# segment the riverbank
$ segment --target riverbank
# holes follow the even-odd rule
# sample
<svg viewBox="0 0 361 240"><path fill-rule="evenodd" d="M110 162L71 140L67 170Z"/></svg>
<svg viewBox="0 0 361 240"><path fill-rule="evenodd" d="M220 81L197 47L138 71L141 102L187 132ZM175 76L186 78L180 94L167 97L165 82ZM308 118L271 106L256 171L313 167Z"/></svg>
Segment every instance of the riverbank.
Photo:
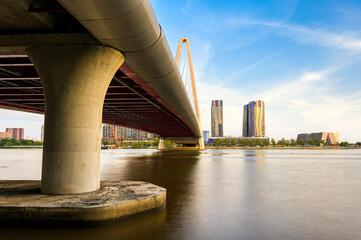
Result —
<svg viewBox="0 0 361 240"><path fill-rule="evenodd" d="M268 146L264 147L256 146L258 147L240 146L222 146L216 147L210 146L206 146L206 149L250 149L255 150L260 149L264 150L271 149L303 149L307 150L311 149L324 150L329 149L327 150L334 149L343 149L347 150L352 149L361 149L361 147L342 147L338 146L316 147L307 147L291 146L285 147L287 146Z"/></svg>
<svg viewBox="0 0 361 240"><path fill-rule="evenodd" d="M10 146L0 146L0 149L41 149L44 147L41 145L14 145Z"/></svg>

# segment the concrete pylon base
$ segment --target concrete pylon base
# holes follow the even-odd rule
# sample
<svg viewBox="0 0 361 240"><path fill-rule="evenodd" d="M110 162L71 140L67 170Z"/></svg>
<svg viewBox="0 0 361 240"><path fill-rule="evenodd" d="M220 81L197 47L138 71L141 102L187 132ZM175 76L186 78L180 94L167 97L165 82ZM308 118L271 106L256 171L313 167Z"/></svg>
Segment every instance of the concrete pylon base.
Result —
<svg viewBox="0 0 361 240"><path fill-rule="evenodd" d="M165 150L166 148L165 143L165 139L162 139L162 137L159 141L158 151L159 150Z"/></svg>
<svg viewBox="0 0 361 240"><path fill-rule="evenodd" d="M108 182L101 182L101 186L99 190L88 193L69 195L45 195L40 193L40 181L0 181L0 221L11 223L16 223L21 222L30 223L38 221L43 221L47 223L60 223L68 224L72 223L93 224L116 220L123 217L161 207L166 203L166 189L149 183L136 181Z"/></svg>
<svg viewBox="0 0 361 240"><path fill-rule="evenodd" d="M43 88L45 101L44 148L43 152L42 181L41 192L47 194L73 194L94 191L100 187L100 159L102 114L104 99L109 85L115 73L124 61L123 55L118 51L109 47L93 45L39 45L28 49L27 53L34 65L40 77Z"/></svg>

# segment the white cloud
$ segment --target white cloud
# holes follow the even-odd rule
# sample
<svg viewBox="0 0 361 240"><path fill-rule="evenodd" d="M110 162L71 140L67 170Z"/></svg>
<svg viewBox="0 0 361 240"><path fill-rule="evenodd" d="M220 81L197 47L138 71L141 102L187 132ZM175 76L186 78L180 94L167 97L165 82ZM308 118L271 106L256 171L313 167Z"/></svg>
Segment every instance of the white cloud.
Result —
<svg viewBox="0 0 361 240"><path fill-rule="evenodd" d="M271 137L278 139L283 137L288 138L296 138L297 134L301 132L317 132L321 131L340 132L342 139L346 138L351 141L360 141L361 130L358 125L361 120L361 101L360 99L361 91L349 96L341 96L336 94L337 90L334 85L340 80L332 77L339 67L329 67L329 68L313 72L304 72L299 75L277 83L271 88L265 90L255 89L252 92L247 89L238 89L229 87L221 84L209 84L204 81L198 83L198 89L203 129L210 130L210 116L211 100L220 99L224 100L224 135L229 135L238 136L242 134L242 106L252 100L264 100L266 108L266 134Z"/></svg>
<svg viewBox="0 0 361 240"><path fill-rule="evenodd" d="M337 33L317 28L313 29L303 25L298 25L279 22L265 21L255 20L251 20L238 17L239 18L230 18L226 20L223 25L229 28L238 28L253 25L263 26L272 29L282 36L289 37L299 42L306 44L312 44L350 51L361 51L361 39L359 35L354 32L350 31L346 31L341 33Z"/></svg>

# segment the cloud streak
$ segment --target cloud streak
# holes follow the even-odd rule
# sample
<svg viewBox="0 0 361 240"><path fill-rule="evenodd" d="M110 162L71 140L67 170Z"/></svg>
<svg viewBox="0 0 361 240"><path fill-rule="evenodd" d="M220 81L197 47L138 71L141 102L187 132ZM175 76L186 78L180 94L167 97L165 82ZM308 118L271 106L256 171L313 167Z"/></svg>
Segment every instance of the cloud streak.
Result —
<svg viewBox="0 0 361 240"><path fill-rule="evenodd" d="M361 117L359 113L361 110L361 92L357 92L349 96L341 96L336 94L337 90L335 84L340 80L332 76L337 72L343 68L330 66L329 67L318 71L304 72L297 76L290 78L286 81L281 81L273 87L262 91L249 91L245 89L236 89L225 86L221 83L217 84L208 84L203 81L199 83L199 93L200 105L202 116L202 124L205 129L210 130L210 110L211 100L218 99L224 99L224 131L226 136L230 135L237 136L241 135L242 131L242 106L250 101L259 99L265 101L266 109L266 134L277 139L284 137L289 138L296 138L297 134L301 132L313 132L326 131L341 132L341 137L350 136L361 135L361 129L359 129L357 122L361 121ZM352 137L348 140L357 141L356 137Z"/></svg>
<svg viewBox="0 0 361 240"><path fill-rule="evenodd" d="M341 33L332 32L318 28L314 29L303 25L298 25L278 22L255 20L244 19L239 17L237 18L230 18L224 21L224 25L228 28L238 28L248 26L258 26L270 28L277 32L280 36L284 36L289 37L304 44L313 44L321 46L330 47L343 50L352 51L361 51L361 39L359 35L354 32L350 31Z"/></svg>

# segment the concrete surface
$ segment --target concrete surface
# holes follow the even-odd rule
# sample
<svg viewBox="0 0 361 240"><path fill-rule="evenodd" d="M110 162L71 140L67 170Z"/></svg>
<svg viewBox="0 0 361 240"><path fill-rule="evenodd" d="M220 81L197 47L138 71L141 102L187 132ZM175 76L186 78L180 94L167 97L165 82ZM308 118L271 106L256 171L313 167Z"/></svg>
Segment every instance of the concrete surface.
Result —
<svg viewBox="0 0 361 240"><path fill-rule="evenodd" d="M87 45L100 45L99 41L94 38L91 34L87 33L51 33L43 34L35 33L33 34L10 34L8 35L4 34L0 35L0 55L26 55L26 49L32 46L39 45L59 44L60 45L72 44Z"/></svg>
<svg viewBox="0 0 361 240"><path fill-rule="evenodd" d="M115 73L124 61L123 54L112 48L94 45L38 45L28 49L27 52L39 75L43 87L45 103L44 139L41 192L47 194L75 194L99 190L100 176L100 160L102 116L104 99L109 85Z"/></svg>
<svg viewBox="0 0 361 240"><path fill-rule="evenodd" d="M159 141L158 150L165 150L166 146L165 145L165 139L161 138Z"/></svg>
<svg viewBox="0 0 361 240"><path fill-rule="evenodd" d="M40 193L40 181L0 181L0 220L25 222L40 221L73 222L92 223L118 219L127 216L163 206L166 202L166 189L149 183L136 181L106 182L101 182L101 188L97 191L86 193L70 195L45 195Z"/></svg>

